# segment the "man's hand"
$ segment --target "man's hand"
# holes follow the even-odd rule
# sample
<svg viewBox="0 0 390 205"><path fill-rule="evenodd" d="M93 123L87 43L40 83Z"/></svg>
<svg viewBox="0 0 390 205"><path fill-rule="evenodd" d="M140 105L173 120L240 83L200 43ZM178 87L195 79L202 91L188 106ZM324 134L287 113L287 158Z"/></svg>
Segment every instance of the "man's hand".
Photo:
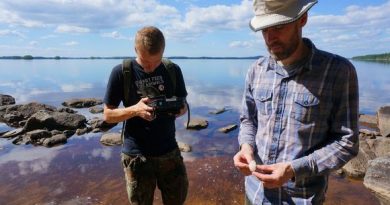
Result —
<svg viewBox="0 0 390 205"><path fill-rule="evenodd" d="M147 103L151 101L150 100L149 98L142 98L138 103L134 105L134 108L136 115L146 120L151 121L155 119L155 115L153 113L153 107L148 106Z"/></svg>
<svg viewBox="0 0 390 205"><path fill-rule="evenodd" d="M250 175L252 173L249 169L249 162L253 160L253 151L252 147L248 144L242 144L241 147L240 151L233 157L234 165L246 176Z"/></svg>
<svg viewBox="0 0 390 205"><path fill-rule="evenodd" d="M187 105L185 102L183 106L179 111L179 113L175 114L176 119L177 118L185 114L187 111L188 110Z"/></svg>
<svg viewBox="0 0 390 205"><path fill-rule="evenodd" d="M280 187L290 179L294 177L294 173L290 163L276 163L278 164L266 165L257 165L256 167L256 171L252 173L256 177L263 182L264 187L269 189L278 188Z"/></svg>

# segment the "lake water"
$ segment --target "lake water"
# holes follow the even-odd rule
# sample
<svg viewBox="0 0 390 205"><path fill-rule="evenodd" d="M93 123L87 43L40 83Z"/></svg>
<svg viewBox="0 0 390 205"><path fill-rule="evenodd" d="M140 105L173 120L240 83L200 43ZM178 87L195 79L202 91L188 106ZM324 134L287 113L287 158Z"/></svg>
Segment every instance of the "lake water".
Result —
<svg viewBox="0 0 390 205"><path fill-rule="evenodd" d="M37 147L30 145L13 145L10 140L0 139L0 204L127 204L123 174L119 161L120 147L107 147L98 143L102 133L91 133L81 136L72 136L66 144L51 148ZM253 60L174 60L182 69L187 88L192 118L199 117L209 121L209 128L198 131L186 130L183 125L187 119L185 115L177 120L177 140L191 145L194 150L190 153L183 153L190 181L190 186L187 204L243 204L243 177L233 166L232 157L237 150L237 129L227 134L218 132L218 128L230 124L239 124L239 110L246 71ZM0 60L0 93L12 95L18 104L35 101L59 107L66 99L90 97L103 98L108 77L112 67L122 61L119 60ZM360 88L360 113L374 114L379 107L390 103L390 64L385 64L353 61L358 73ZM377 200L364 187L361 182L332 176L328 191L327 204L378 204ZM219 115L211 115L209 111L227 106L228 111ZM83 114L88 118L103 116L100 114L90 114L87 109L78 109L79 113ZM4 124L0 123L0 132L11 129ZM156 204L162 204L160 195L156 194ZM114 132L119 131L120 125L110 130Z"/></svg>

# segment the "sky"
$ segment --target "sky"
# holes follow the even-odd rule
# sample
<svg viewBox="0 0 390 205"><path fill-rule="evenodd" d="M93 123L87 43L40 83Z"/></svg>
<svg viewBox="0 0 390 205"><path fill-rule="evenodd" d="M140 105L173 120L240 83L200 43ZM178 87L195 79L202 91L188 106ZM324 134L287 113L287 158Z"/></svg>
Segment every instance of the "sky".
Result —
<svg viewBox="0 0 390 205"><path fill-rule="evenodd" d="M0 56L27 55L50 57L56 56L71 57L82 57L99 56L103 57L122 56L134 56L134 36L137 30L145 26L156 26L162 30L166 38L165 56L188 56L237 57L267 55L261 32L252 32L249 27L249 21L254 15L251 0L245 0L107 0L0 0ZM317 48L348 57L370 54L390 52L390 0L320 0L309 12L308 24L303 28L303 36L311 39Z"/></svg>

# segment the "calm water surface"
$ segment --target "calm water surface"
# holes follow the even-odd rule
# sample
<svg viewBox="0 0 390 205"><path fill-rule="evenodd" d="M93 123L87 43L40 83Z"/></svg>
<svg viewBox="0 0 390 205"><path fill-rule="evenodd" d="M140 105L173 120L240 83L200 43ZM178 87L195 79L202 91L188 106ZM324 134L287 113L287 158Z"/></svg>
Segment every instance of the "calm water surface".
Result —
<svg viewBox="0 0 390 205"><path fill-rule="evenodd" d="M0 204L127 204L123 174L119 161L120 147L107 147L98 143L102 133L91 133L81 136L72 136L67 143L53 148L35 147L31 145L13 145L10 140L0 139ZM232 157L237 150L237 129L225 135L217 131L220 127L230 124L238 124L239 109L246 70L254 60L175 60L182 68L187 86L192 117L206 118L209 122L209 128L198 131L184 130L185 116L177 119L177 140L190 144L194 150L190 153L183 153L190 181L189 194L187 204L243 204L243 176L233 167ZM79 97L90 97L103 98L108 77L112 67L120 62L120 60L0 60L0 93L12 95L18 104L35 101L59 107L67 99ZM358 74L360 86L360 113L374 114L378 108L390 103L390 95L384 94L390 92L390 64L360 62L354 61ZM327 204L378 204L377 200L365 189L361 182L332 176L328 191ZM219 115L211 115L208 111L227 106L228 111ZM84 114L87 118L102 117L101 114L91 114L85 109L78 109L79 113ZM0 132L12 129L0 122ZM156 204L161 204L161 196L156 192ZM111 132L118 132L120 127L116 126Z"/></svg>

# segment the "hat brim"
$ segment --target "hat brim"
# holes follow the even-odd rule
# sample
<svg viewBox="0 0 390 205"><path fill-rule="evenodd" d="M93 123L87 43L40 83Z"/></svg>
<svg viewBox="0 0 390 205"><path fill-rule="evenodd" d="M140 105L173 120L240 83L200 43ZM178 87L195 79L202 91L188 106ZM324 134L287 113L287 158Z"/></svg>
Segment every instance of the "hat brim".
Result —
<svg viewBox="0 0 390 205"><path fill-rule="evenodd" d="M285 15L277 14L267 14L260 16L256 16L251 19L249 23L250 28L254 31L259 31L269 27L290 23L298 19L310 9L313 5L317 3L317 1L313 2L311 2L304 6L298 14L298 15L293 18Z"/></svg>

